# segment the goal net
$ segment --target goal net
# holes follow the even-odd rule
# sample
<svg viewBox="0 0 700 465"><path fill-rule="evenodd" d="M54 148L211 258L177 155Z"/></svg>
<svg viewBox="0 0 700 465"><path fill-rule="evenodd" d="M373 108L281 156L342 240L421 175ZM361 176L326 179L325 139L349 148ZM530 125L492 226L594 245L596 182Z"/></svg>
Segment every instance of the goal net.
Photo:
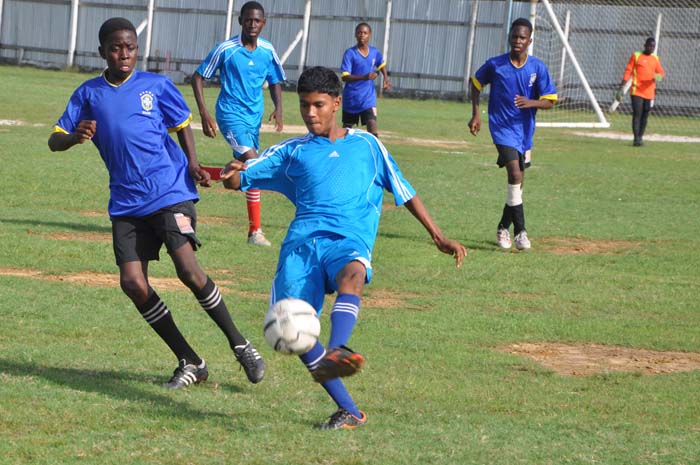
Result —
<svg viewBox="0 0 700 465"><path fill-rule="evenodd" d="M700 0L540 0L534 10L534 30L533 54L544 60L557 86L559 101L553 110L538 112L538 125L572 127L609 127L613 130L625 133L631 132L631 104L628 92L614 111L610 111L629 59L634 52L643 50L645 40L650 37L656 38L658 55L667 76L658 83L653 109L648 124L645 139L653 140L656 133L662 141L664 135L685 137L691 142L700 142L700 36L696 25L700 23Z"/></svg>

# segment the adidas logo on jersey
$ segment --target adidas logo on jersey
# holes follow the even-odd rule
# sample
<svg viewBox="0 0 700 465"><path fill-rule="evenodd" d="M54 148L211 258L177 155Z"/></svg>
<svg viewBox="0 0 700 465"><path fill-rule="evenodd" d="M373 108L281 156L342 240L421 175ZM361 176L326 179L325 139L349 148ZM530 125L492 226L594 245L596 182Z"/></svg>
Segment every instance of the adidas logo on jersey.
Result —
<svg viewBox="0 0 700 465"><path fill-rule="evenodd" d="M335 150L328 155L328 158L339 158L340 156Z"/></svg>
<svg viewBox="0 0 700 465"><path fill-rule="evenodd" d="M250 66L254 66L254 63L251 59L248 64Z"/></svg>

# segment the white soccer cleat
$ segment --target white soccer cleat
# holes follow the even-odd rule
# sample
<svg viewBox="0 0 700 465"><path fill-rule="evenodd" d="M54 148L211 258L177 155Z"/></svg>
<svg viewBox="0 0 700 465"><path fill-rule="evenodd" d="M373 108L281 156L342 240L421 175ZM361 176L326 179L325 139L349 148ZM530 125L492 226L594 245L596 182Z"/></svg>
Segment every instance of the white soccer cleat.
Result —
<svg viewBox="0 0 700 465"><path fill-rule="evenodd" d="M263 233L261 229L257 229L249 236L247 240L248 244L270 247L271 246L271 242L267 240Z"/></svg>
<svg viewBox="0 0 700 465"><path fill-rule="evenodd" d="M497 234L497 242L500 248L505 249L511 249L512 244L509 232L507 229L498 229Z"/></svg>
<svg viewBox="0 0 700 465"><path fill-rule="evenodd" d="M515 245L518 250L526 250L531 248L531 243L527 235L526 231L521 231L520 233L515 236Z"/></svg>

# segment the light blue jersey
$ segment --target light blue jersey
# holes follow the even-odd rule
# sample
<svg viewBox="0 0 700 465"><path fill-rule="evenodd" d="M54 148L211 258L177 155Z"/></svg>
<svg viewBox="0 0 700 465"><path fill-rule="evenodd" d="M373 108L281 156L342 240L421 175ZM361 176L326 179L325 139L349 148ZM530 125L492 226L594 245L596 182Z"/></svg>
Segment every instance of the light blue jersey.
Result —
<svg viewBox="0 0 700 465"><path fill-rule="evenodd" d="M261 189L276 191L285 195L296 207L295 217L290 225L280 253L281 258L309 238L333 235L349 238L365 246L371 253L375 241L382 208L384 190L393 193L395 205L400 206L414 197L416 191L404 178L393 158L377 138L363 130L349 129L345 137L332 142L327 138L308 134L304 136L288 139L264 151L259 158L248 161L247 170L240 172L242 190Z"/></svg>
<svg viewBox="0 0 700 465"><path fill-rule="evenodd" d="M264 110L264 100L262 88L265 81L272 85L285 81L286 77L279 59L272 44L263 38L258 38L256 50L250 51L246 49L240 39L240 34L215 46L196 70L204 79L212 79L218 70L221 83L221 87L216 106L216 117L219 128L229 128L242 125L256 129L260 126Z"/></svg>
<svg viewBox="0 0 700 465"><path fill-rule="evenodd" d="M519 109L515 105L514 101L516 94L530 99L537 99L557 100L557 91L545 65L541 60L533 56L529 56L525 64L519 68L512 64L509 53L489 58L484 65L480 67L472 78L473 85L480 91L487 85L491 85L488 108L489 128L494 144L507 146L515 148L518 152L523 153L532 148L535 129L536 108Z"/></svg>
<svg viewBox="0 0 700 465"><path fill-rule="evenodd" d="M169 136L169 132L177 131L189 125L192 115L182 95L169 78L150 72L135 71L122 83L116 86L107 81L103 75L84 82L72 95L65 111L54 127L54 132L72 133L81 120L96 120L96 132L92 139L109 172L110 199L108 209L110 216L143 217L163 208L189 200L198 201L196 186L189 173L189 163L181 147Z"/></svg>

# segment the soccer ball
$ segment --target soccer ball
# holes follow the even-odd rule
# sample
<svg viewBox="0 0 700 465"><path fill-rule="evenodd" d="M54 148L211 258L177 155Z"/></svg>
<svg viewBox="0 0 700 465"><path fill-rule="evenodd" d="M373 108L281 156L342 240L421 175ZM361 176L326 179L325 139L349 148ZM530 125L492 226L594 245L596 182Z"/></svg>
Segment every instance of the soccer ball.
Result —
<svg viewBox="0 0 700 465"><path fill-rule="evenodd" d="M315 309L308 303L302 300L293 298L286 298L275 303L268 311L264 321L264 337L268 344L276 351L287 354L302 354L307 352L317 343L320 333L320 322Z"/></svg>

